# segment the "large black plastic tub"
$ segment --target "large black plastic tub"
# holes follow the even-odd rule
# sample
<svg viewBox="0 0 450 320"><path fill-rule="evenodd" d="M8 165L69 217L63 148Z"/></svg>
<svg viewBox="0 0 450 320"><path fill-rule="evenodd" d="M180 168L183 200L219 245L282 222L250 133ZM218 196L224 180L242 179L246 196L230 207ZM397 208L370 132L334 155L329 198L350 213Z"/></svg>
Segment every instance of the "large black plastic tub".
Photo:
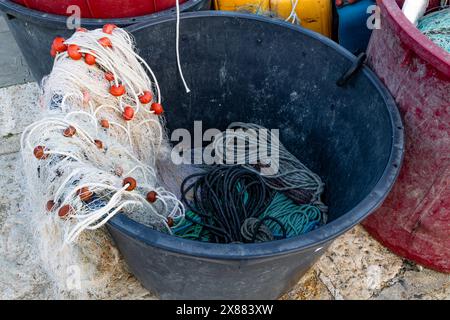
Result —
<svg viewBox="0 0 450 320"><path fill-rule="evenodd" d="M330 207L329 224L305 235L285 240L256 244L212 244L180 239L151 229L120 215L110 220L108 227L116 243L132 271L144 286L163 298L222 299L256 299L277 298L291 288L322 254L334 239L360 222L380 205L390 190L398 174L403 155L403 127L396 105L387 90L370 70L364 67L343 87L336 86L336 81L357 59L346 50L320 35L286 23L257 16L222 12L200 12L183 15L181 23L181 55L183 70L192 92L186 95L176 68L174 33L176 28L172 18L130 27L143 56L155 71L161 86L169 130L186 128L192 131L194 120L203 120L203 129L216 128L223 130L230 122L240 121L257 123L271 129L280 129L280 137L285 146L325 180L327 188L325 201Z"/></svg>
<svg viewBox="0 0 450 320"><path fill-rule="evenodd" d="M38 82L51 71L53 64L53 59L50 55L50 50L53 39L59 35L67 38L75 31L67 29L67 17L50 14L30 9L7 0L0 0L0 11L3 11L9 27L34 77ZM174 15L176 10L173 8L148 15L137 17L117 19L81 19L81 25L86 28L91 29L101 28L104 24L109 23L115 24L122 27L131 25L137 23L142 23L156 18ZM183 12L203 10L208 10L211 4L211 0L188 0L180 6L180 11Z"/></svg>

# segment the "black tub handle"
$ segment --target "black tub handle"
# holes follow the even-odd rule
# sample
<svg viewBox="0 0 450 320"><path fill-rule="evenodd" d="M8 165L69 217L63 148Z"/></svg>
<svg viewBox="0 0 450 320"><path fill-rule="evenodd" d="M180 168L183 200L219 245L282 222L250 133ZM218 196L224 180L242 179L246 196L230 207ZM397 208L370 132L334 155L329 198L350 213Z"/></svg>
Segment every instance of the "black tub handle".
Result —
<svg viewBox="0 0 450 320"><path fill-rule="evenodd" d="M9 20L17 19L16 18L16 17L10 14L6 14L6 18Z"/></svg>
<svg viewBox="0 0 450 320"><path fill-rule="evenodd" d="M364 63L366 59L366 53L363 52L358 55L356 59L351 66L336 82L337 86L341 87L345 85L360 69Z"/></svg>

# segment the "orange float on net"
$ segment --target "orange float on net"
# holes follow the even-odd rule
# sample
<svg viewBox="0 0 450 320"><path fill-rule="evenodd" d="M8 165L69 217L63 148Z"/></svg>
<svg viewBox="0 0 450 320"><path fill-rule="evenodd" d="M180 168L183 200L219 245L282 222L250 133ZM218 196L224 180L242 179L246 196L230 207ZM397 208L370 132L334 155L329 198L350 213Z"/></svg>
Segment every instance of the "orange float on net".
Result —
<svg viewBox="0 0 450 320"><path fill-rule="evenodd" d="M150 110L154 112L157 115L159 115L163 113L164 111L162 105L158 103L153 103L151 106Z"/></svg>
<svg viewBox="0 0 450 320"><path fill-rule="evenodd" d="M86 28L80 27L76 29L76 32L87 32L88 30Z"/></svg>
<svg viewBox="0 0 450 320"><path fill-rule="evenodd" d="M111 81L110 82L115 80L114 74L111 72L106 72L105 74L105 78L107 81Z"/></svg>
<svg viewBox="0 0 450 320"><path fill-rule="evenodd" d="M48 154L45 154L44 149L45 151L45 147L43 146L38 146L34 148L33 153L35 157L39 160L43 160L47 158L48 156Z"/></svg>
<svg viewBox="0 0 450 320"><path fill-rule="evenodd" d="M108 129L110 126L110 124L108 120L106 119L102 119L100 122L101 127L104 127L102 128Z"/></svg>
<svg viewBox="0 0 450 320"><path fill-rule="evenodd" d="M96 139L95 138L94 143L97 147L99 149L103 149L103 142L100 140Z"/></svg>
<svg viewBox="0 0 450 320"><path fill-rule="evenodd" d="M142 95L139 96L139 99L142 104L146 104L150 103L153 97L152 93L149 91L144 91Z"/></svg>
<svg viewBox="0 0 450 320"><path fill-rule="evenodd" d="M82 54L78 45L74 44L70 44L67 49L69 57L73 59L74 60L79 60L82 58Z"/></svg>
<svg viewBox="0 0 450 320"><path fill-rule="evenodd" d="M110 93L114 96L118 97L124 95L126 91L124 86L120 84L118 85L112 85L110 88Z"/></svg>
<svg viewBox="0 0 450 320"><path fill-rule="evenodd" d="M174 223L174 221L172 217L168 217L167 220L167 224L169 227L173 227Z"/></svg>
<svg viewBox="0 0 450 320"><path fill-rule="evenodd" d="M78 195L81 201L86 202L90 201L92 198L94 194L92 191L90 191L88 187L81 187L77 192Z"/></svg>
<svg viewBox="0 0 450 320"><path fill-rule="evenodd" d="M112 48L112 44L111 40L107 37L102 37L104 38L100 38L98 41L103 47L107 47Z"/></svg>
<svg viewBox="0 0 450 320"><path fill-rule="evenodd" d="M63 37L56 37L53 42L52 45L53 48L58 52L63 52L67 50L67 46L68 45L64 44L65 40Z"/></svg>
<svg viewBox="0 0 450 320"><path fill-rule="evenodd" d="M87 53L86 53L84 58L86 63L86 64L91 65L95 65L96 63L96 58L93 54Z"/></svg>
<svg viewBox="0 0 450 320"><path fill-rule="evenodd" d="M128 106L127 105L124 109L122 116L123 116L124 120L129 121L133 119L134 115L134 109L132 107Z"/></svg>
<svg viewBox="0 0 450 320"><path fill-rule="evenodd" d="M67 127L64 131L63 134L66 137L71 137L75 135L76 133L76 128L72 126Z"/></svg>
<svg viewBox="0 0 450 320"><path fill-rule="evenodd" d="M50 211L48 212L52 211L55 205L55 202L53 200L49 200L46 204L46 207L47 211Z"/></svg>
<svg viewBox="0 0 450 320"><path fill-rule="evenodd" d="M157 200L157 193L154 191L150 191L149 193L148 191L146 198L148 202L153 203Z"/></svg>
<svg viewBox="0 0 450 320"><path fill-rule="evenodd" d="M128 191L132 191L136 188L137 184L136 180L135 179L131 177L128 177L123 180L123 185L124 187L128 185L128 187L124 190Z"/></svg>
<svg viewBox="0 0 450 320"><path fill-rule="evenodd" d="M108 34L112 34L113 30L118 27L114 24L105 24L102 29L104 33Z"/></svg>
<svg viewBox="0 0 450 320"><path fill-rule="evenodd" d="M62 218L66 218L69 214L73 213L74 211L72 207L73 206L67 205L63 205L58 211L58 216Z"/></svg>

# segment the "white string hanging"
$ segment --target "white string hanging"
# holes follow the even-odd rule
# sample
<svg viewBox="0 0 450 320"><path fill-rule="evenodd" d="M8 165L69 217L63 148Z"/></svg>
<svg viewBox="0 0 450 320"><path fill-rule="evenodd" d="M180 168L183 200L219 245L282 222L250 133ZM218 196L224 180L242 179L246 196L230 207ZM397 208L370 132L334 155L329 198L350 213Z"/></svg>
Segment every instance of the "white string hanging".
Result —
<svg viewBox="0 0 450 320"><path fill-rule="evenodd" d="M188 87L184 77L181 65L180 58L180 51L179 47L180 37L180 9L179 0L176 0L176 49L177 65L179 73L186 91L186 93L190 93L191 90Z"/></svg>
<svg viewBox="0 0 450 320"><path fill-rule="evenodd" d="M295 4L293 0L291 0L291 7L292 5L291 11L289 15L285 20L286 21L293 23L291 24L296 24L300 25L301 23L301 21L297 14L296 9L297 11L297 7L299 0L295 0Z"/></svg>

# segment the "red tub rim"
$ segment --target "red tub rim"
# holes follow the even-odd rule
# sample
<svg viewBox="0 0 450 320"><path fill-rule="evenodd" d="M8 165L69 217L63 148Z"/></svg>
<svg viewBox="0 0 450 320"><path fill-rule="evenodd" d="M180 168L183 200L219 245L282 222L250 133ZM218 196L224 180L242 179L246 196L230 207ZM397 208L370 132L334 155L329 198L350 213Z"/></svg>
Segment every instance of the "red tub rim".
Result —
<svg viewBox="0 0 450 320"><path fill-rule="evenodd" d="M39 11L32 9L9 0L0 0L0 14L2 13L33 23L43 25L54 28L57 27L61 27L66 28L67 16L52 14ZM176 11L175 7L141 16L122 18L108 18L104 19L90 18L81 18L81 25L85 27L100 27L108 23L115 24L122 27L145 22L154 19L164 17L167 15L174 15ZM181 4L180 5L180 12L189 11L203 3L207 3L211 0L188 0Z"/></svg>

